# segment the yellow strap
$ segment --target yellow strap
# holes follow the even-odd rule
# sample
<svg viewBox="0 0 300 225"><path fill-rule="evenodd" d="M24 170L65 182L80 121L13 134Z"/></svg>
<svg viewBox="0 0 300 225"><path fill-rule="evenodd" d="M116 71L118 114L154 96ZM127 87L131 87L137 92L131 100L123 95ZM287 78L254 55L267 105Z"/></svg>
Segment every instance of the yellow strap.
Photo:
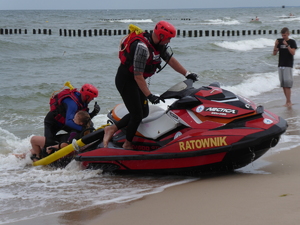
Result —
<svg viewBox="0 0 300 225"><path fill-rule="evenodd" d="M74 88L70 82L71 81L68 81L63 85L69 87L70 90L73 90Z"/></svg>
<svg viewBox="0 0 300 225"><path fill-rule="evenodd" d="M129 26L130 33L131 33L135 32L137 35L142 33L144 31L142 29L135 25L131 24Z"/></svg>
<svg viewBox="0 0 300 225"><path fill-rule="evenodd" d="M125 45L123 49L121 49L121 46L124 40L128 37L128 41L126 42L129 42L130 38L132 33L135 32L137 35L143 33L144 31L142 29L135 25L131 24L130 23L129 28L130 34L127 35L121 39L120 44L120 51L124 51L126 49L127 45L127 44Z"/></svg>
<svg viewBox="0 0 300 225"><path fill-rule="evenodd" d="M53 98L55 94L60 92L66 87L67 87L71 90L75 89L70 82L71 81L66 81L68 82L65 82L64 86L59 90L58 91L54 91L51 96L51 98Z"/></svg>

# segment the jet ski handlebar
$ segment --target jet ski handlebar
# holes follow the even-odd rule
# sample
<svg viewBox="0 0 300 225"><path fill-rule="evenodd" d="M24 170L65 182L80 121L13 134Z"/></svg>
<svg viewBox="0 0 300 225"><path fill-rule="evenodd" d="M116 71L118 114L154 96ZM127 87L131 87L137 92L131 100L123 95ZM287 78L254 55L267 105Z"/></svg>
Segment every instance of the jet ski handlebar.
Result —
<svg viewBox="0 0 300 225"><path fill-rule="evenodd" d="M189 79L182 81L176 84L170 88L165 92L161 95L160 94L160 98L165 99L169 99L173 98L180 99L191 94L191 93L195 91L195 87L194 89L193 84L194 81L192 79Z"/></svg>

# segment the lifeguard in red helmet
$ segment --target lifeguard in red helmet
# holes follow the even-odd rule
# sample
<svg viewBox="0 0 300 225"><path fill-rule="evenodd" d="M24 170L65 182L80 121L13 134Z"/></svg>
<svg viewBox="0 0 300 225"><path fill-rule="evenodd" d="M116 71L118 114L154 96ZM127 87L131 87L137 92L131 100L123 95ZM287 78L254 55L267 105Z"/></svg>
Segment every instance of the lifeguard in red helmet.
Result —
<svg viewBox="0 0 300 225"><path fill-rule="evenodd" d="M168 22L164 21L159 21L155 26L153 32L141 32L138 30L133 31L123 40L120 46L119 57L121 62L116 75L115 82L117 88L129 113L125 116L117 123L111 126L106 127L103 141L104 147L107 147L109 141L117 130L126 127L126 140L123 145L123 149L134 149L132 143L135 134L139 125L143 118L147 117L149 113L148 100L153 104L157 104L162 100L159 96L153 95L149 89L145 80L146 79L162 69L161 64L162 60L180 74L195 81L197 80L197 74L191 73L186 70L173 56L173 53L169 51L170 49L167 45L176 35L176 30L174 26Z"/></svg>
<svg viewBox="0 0 300 225"><path fill-rule="evenodd" d="M76 124L73 120L75 115L78 111L83 110L89 112L88 104L95 98L98 96L98 89L91 84L84 84L79 91L75 88L69 89L65 89L57 94L52 96L50 100L50 110L46 116L44 120L44 134L46 141L44 148L42 152L45 157L45 148L49 146L57 144L56 141L56 136L57 132L61 130L70 131L75 131L82 132L83 126ZM95 101L94 110L88 115L92 118L98 114L100 110L100 106Z"/></svg>

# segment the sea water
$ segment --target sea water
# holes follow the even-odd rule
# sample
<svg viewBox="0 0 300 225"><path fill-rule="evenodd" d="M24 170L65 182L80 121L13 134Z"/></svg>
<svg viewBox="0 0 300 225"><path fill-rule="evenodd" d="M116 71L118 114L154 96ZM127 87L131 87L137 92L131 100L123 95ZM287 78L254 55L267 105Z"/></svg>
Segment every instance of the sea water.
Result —
<svg viewBox="0 0 300 225"><path fill-rule="evenodd" d="M27 153L30 148L30 138L34 135L43 135L43 119L49 109L49 98L53 92L61 89L66 81L70 81L74 87L79 88L85 83L91 83L99 88L100 94L96 100L101 107L101 112L93 120L97 128L106 123L108 111L116 104L122 101L115 87L114 79L119 62L118 55L118 48L122 35L82 37L67 37L59 35L59 29L90 30L88 29L126 30L131 22L145 30L152 30L157 21L166 20L170 22L181 31L181 35L173 39L170 44L173 50L175 58L188 70L199 74L199 81L193 85L199 87L217 81L226 89L251 99L284 118L288 121L289 127L278 145L269 152L288 150L299 145L299 112L295 109L289 110L281 106L286 102L279 84L277 70L278 56L271 56L275 40L280 37L280 29L286 26L293 30L299 29L300 21L300 7L288 7L286 8L243 8L209 9L135 10L68 10L50 11L46 10L32 11L0 11L0 29L22 29L22 34L0 35L0 210L0 224L8 223L58 213L75 211L97 206L105 207L111 204L131 201L153 193L161 192L167 187L193 181L198 178L166 176L125 176L102 174L101 170L83 170L78 162L72 161L65 169L56 169L49 167L33 167L28 153L25 159L17 159L12 153ZM151 78L149 87L153 94L160 94L184 78L167 66L163 71ZM195 30L227 30L231 31L254 30L277 30L278 34L251 35L229 36L183 37L182 32ZM300 91L299 80L300 50L295 55L293 98L295 102ZM255 164L238 171L257 172L264 161L260 158ZM32 29L51 29L52 35L33 34ZM300 35L296 33L290 36L300 45ZM255 16L259 17L262 23L248 23ZM280 17L288 14L292 12L297 17L284 19ZM166 102L162 107L168 107ZM26 28L28 33L24 34Z"/></svg>

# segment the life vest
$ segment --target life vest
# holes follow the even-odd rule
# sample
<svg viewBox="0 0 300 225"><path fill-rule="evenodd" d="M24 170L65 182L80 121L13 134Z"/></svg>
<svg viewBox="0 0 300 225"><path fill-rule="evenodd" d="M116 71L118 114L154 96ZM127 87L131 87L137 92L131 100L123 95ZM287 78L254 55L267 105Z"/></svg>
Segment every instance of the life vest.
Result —
<svg viewBox="0 0 300 225"><path fill-rule="evenodd" d="M129 71L133 73L134 70L133 65L133 56L130 51L130 45L134 42L138 40L141 41L146 44L150 53L150 55L148 59L147 60L145 70L143 74L145 78L152 76L160 66L161 60L160 56L160 52L155 49L150 43L146 36L150 35L149 33L145 32L138 34L134 32L125 37L125 38L121 44L119 53L119 57L121 62L121 64L125 65L129 67Z"/></svg>
<svg viewBox="0 0 300 225"><path fill-rule="evenodd" d="M83 110L88 111L87 106L83 105L78 98L78 96L74 93L78 93L77 89L73 88L75 89L65 89L56 94L51 96L49 104L50 104L50 111L54 111L56 113L54 119L62 124L65 124L65 117L66 113L64 109L64 107L62 107L62 101L66 98L70 98L76 103L78 107L78 112L79 110Z"/></svg>

